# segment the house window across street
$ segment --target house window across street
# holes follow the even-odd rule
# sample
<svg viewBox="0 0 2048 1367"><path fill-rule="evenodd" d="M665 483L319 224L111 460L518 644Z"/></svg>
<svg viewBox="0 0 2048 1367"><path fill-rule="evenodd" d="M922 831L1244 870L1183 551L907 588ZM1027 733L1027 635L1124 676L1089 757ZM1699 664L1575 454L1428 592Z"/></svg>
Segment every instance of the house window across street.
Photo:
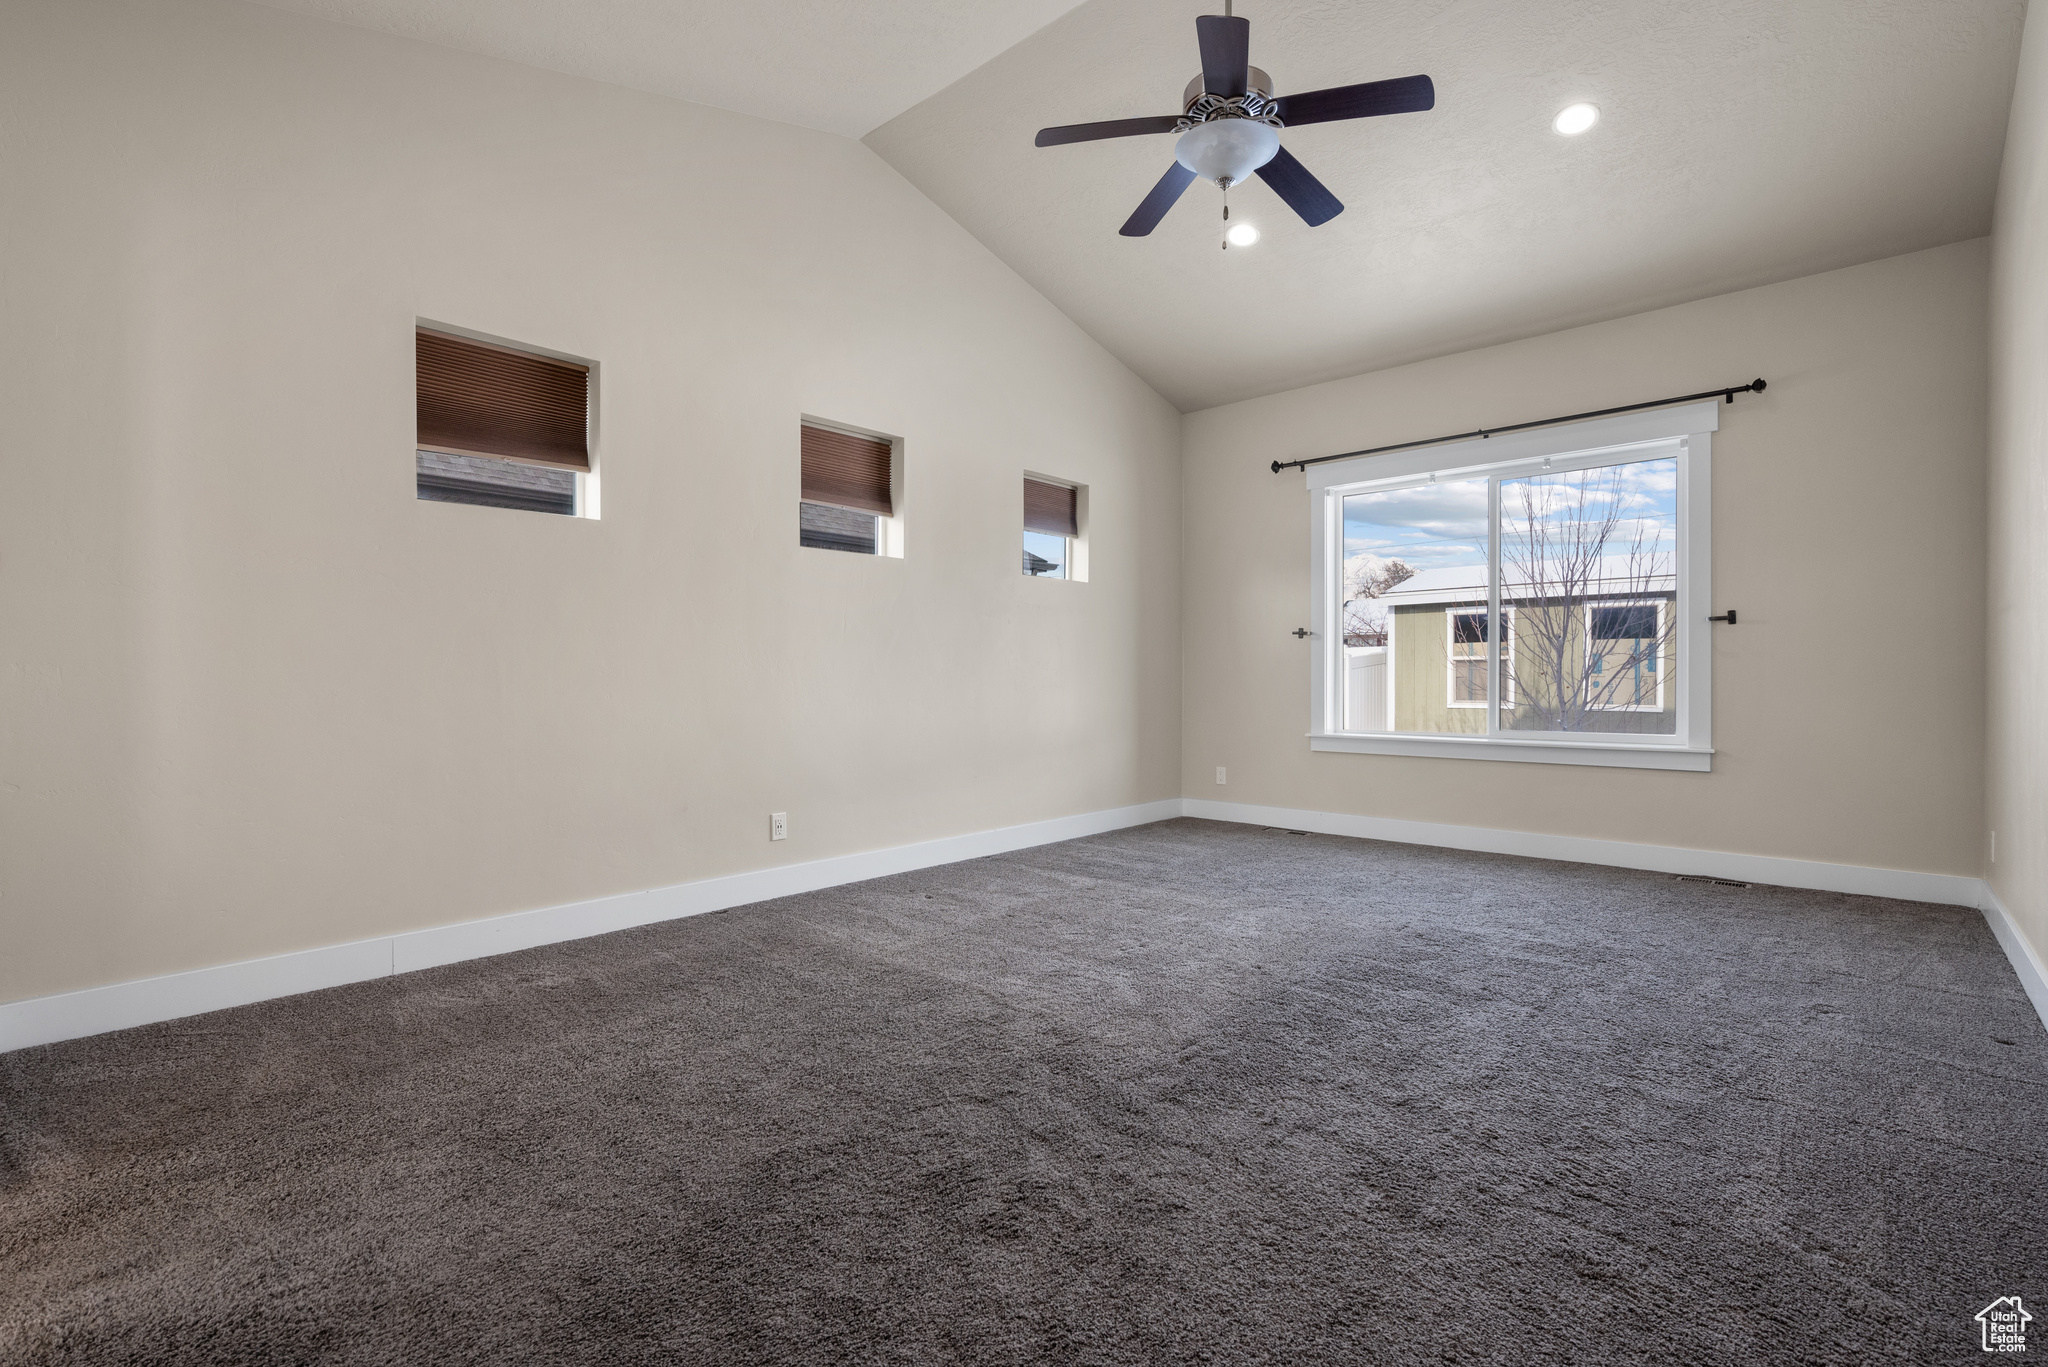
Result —
<svg viewBox="0 0 2048 1367"><path fill-rule="evenodd" d="M1447 707L1486 707L1488 696L1489 658L1488 645L1488 610L1482 605L1475 609L1452 609L1447 612L1447 623L1450 634Z"/></svg>
<svg viewBox="0 0 2048 1367"><path fill-rule="evenodd" d="M1587 647L1589 654L1588 674L1593 686L1588 705L1606 710L1662 711L1662 681L1671 671L1663 667L1667 641L1665 604L1661 601L1617 605L1587 605Z"/></svg>
<svg viewBox="0 0 2048 1367"><path fill-rule="evenodd" d="M1317 564L1310 747L1325 750L1693 769L1711 768L1707 616L1710 442L1719 414L1712 402L1308 468Z"/></svg>

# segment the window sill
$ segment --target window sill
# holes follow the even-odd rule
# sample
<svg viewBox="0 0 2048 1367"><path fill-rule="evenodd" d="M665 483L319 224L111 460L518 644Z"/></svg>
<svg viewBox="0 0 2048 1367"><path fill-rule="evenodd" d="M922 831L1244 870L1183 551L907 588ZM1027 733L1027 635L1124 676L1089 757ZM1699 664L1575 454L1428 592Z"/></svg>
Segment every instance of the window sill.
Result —
<svg viewBox="0 0 2048 1367"><path fill-rule="evenodd" d="M1710 772L1714 750L1673 745L1657 745L1551 741L1445 735L1439 736L1344 733L1309 734L1311 751L1376 754Z"/></svg>

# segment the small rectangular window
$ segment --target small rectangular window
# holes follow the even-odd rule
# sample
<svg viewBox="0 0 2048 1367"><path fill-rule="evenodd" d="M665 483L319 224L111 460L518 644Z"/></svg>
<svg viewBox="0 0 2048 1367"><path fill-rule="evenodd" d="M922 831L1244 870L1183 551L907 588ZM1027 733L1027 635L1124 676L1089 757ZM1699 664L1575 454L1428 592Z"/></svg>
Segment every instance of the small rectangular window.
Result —
<svg viewBox="0 0 2048 1367"><path fill-rule="evenodd" d="M1595 641L1613 641L1653 639L1660 635L1658 607L1654 604L1644 603L1613 607L1596 607L1592 609L1592 636Z"/></svg>
<svg viewBox="0 0 2048 1367"><path fill-rule="evenodd" d="M1487 684L1489 670L1488 637L1488 610L1483 606L1473 610L1450 610L1449 615L1451 631L1448 707L1485 707L1488 701Z"/></svg>
<svg viewBox="0 0 2048 1367"><path fill-rule="evenodd" d="M804 422L800 429L800 546L873 555L890 553L887 532L895 512L894 477L894 444L890 439L854 433Z"/></svg>
<svg viewBox="0 0 2048 1367"><path fill-rule="evenodd" d="M416 328L416 492L419 499L574 515L582 502L583 483L590 473L588 365L422 327Z"/></svg>
<svg viewBox="0 0 2048 1367"><path fill-rule="evenodd" d="M1661 667L1661 657L1666 654L1666 615L1662 602L1655 601L1611 606L1596 606L1589 609L1586 685L1588 710L1662 712L1664 678L1669 671Z"/></svg>
<svg viewBox="0 0 2048 1367"><path fill-rule="evenodd" d="M1028 476L1023 480L1023 574L1034 578L1077 579L1074 551L1079 538L1079 488Z"/></svg>

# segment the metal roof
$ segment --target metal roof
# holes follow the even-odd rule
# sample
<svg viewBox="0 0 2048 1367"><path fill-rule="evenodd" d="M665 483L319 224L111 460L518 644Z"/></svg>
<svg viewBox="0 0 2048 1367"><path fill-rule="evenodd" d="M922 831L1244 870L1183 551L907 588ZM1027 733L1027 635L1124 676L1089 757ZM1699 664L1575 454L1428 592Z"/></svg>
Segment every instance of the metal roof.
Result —
<svg viewBox="0 0 2048 1367"><path fill-rule="evenodd" d="M1487 566L1481 565L1443 567L1421 571L1381 595L1384 601L1395 606L1421 604L1483 601L1487 595ZM1597 574L1576 582L1581 577L1561 572L1551 577L1549 587L1572 582L1572 596L1611 596L1675 592L1675 575L1670 572L1644 574L1633 556L1603 556ZM1503 591L1510 597L1531 585L1529 577L1516 577L1513 565L1504 563ZM1668 557L1658 557L1656 563L1668 563Z"/></svg>

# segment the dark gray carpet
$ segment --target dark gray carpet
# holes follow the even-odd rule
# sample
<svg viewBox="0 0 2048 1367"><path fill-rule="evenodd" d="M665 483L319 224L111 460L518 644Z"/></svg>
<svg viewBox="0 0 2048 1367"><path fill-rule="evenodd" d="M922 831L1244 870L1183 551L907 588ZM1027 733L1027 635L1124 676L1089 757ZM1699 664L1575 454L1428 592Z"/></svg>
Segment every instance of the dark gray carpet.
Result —
<svg viewBox="0 0 2048 1367"><path fill-rule="evenodd" d="M1646 874L1179 821L0 1058L0 1363L845 1363L1932 1363L1980 1361L1974 1312L2009 1293L2048 1313L2048 1040L1979 915L1960 909L1776 889L1736 890Z"/></svg>

